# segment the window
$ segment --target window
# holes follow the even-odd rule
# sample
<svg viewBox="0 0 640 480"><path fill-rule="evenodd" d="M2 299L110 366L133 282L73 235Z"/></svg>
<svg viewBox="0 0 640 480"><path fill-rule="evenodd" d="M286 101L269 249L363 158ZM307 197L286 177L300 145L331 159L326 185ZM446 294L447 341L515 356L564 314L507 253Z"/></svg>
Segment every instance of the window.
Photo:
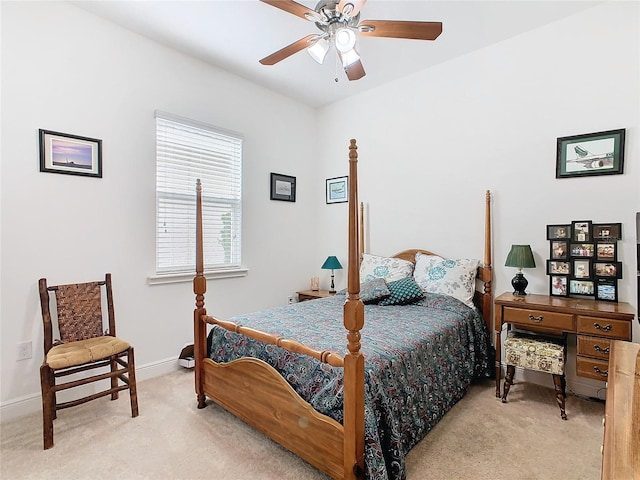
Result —
<svg viewBox="0 0 640 480"><path fill-rule="evenodd" d="M202 183L204 262L206 272L239 269L241 264L241 199L242 135L198 122L156 111L156 155L157 167L156 190L156 274L161 275L195 272L196 179L200 179Z"/></svg>

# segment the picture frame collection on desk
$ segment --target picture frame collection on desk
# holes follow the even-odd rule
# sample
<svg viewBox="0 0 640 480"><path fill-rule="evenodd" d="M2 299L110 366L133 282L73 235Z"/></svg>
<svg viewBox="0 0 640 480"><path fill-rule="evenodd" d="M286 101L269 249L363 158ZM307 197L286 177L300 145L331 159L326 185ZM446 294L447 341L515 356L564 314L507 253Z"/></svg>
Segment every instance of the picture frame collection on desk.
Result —
<svg viewBox="0 0 640 480"><path fill-rule="evenodd" d="M547 263L547 273L550 277L550 295L563 297L576 296L593 297L597 300L618 302L618 280L622 278L622 262L617 261L617 242L622 239L622 223L594 223L590 220L579 220L564 224L547 225L546 237L550 244L550 254Z"/></svg>

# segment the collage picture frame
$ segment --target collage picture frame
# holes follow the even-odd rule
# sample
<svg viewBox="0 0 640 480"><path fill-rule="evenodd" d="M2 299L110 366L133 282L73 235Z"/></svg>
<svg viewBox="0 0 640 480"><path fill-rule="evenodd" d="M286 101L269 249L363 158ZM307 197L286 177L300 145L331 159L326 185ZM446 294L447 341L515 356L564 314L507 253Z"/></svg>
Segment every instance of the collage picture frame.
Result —
<svg viewBox="0 0 640 480"><path fill-rule="evenodd" d="M618 255L618 240L622 239L622 223L594 223L590 220L576 220L563 224L551 224L546 226L546 236L550 246L549 258L546 263L546 273L550 276L549 291L551 296L570 297L592 297L597 300L618 302L618 280L622 279L622 262L617 261Z"/></svg>

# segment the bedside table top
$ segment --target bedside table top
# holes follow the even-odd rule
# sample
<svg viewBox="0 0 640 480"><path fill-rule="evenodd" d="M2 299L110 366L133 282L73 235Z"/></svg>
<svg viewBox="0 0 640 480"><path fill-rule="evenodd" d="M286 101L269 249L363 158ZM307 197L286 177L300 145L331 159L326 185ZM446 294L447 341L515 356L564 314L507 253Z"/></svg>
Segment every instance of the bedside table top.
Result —
<svg viewBox="0 0 640 480"><path fill-rule="evenodd" d="M309 297L320 298L329 297L335 295L335 293L331 293L327 290L321 290L303 290L295 292L299 295L301 295Z"/></svg>

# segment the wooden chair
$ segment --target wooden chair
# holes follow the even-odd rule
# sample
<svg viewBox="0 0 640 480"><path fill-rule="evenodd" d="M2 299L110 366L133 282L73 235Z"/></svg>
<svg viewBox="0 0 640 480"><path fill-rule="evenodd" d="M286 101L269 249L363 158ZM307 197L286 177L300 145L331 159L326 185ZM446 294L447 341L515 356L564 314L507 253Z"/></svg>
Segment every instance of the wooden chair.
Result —
<svg viewBox="0 0 640 480"><path fill-rule="evenodd" d="M506 403L508 394L513 381L516 366L523 368L552 374L556 396L556 400L561 412L561 419L567 420L565 409L566 389L565 369L566 355L566 336L558 338L531 334L521 332L509 331L504 343L505 357L507 365L502 402Z"/></svg>
<svg viewBox="0 0 640 480"><path fill-rule="evenodd" d="M135 374L134 349L130 344L117 338L113 303L111 274L107 273L103 281L53 286L48 286L45 277L39 280L40 301L44 326L44 361L40 368L43 411L43 432L44 450L53 447L53 422L59 410L75 406L108 395L115 400L121 390L129 389L132 417L138 416L138 409ZM57 403L57 393L65 390L110 378L110 388L63 403ZM60 379L73 374L106 367L110 370L104 373L92 372L91 376L82 375L74 380L65 382ZM107 326L102 312L103 292L106 292ZM51 315L50 298L55 298L55 317ZM59 334L59 340L54 340L54 326Z"/></svg>

